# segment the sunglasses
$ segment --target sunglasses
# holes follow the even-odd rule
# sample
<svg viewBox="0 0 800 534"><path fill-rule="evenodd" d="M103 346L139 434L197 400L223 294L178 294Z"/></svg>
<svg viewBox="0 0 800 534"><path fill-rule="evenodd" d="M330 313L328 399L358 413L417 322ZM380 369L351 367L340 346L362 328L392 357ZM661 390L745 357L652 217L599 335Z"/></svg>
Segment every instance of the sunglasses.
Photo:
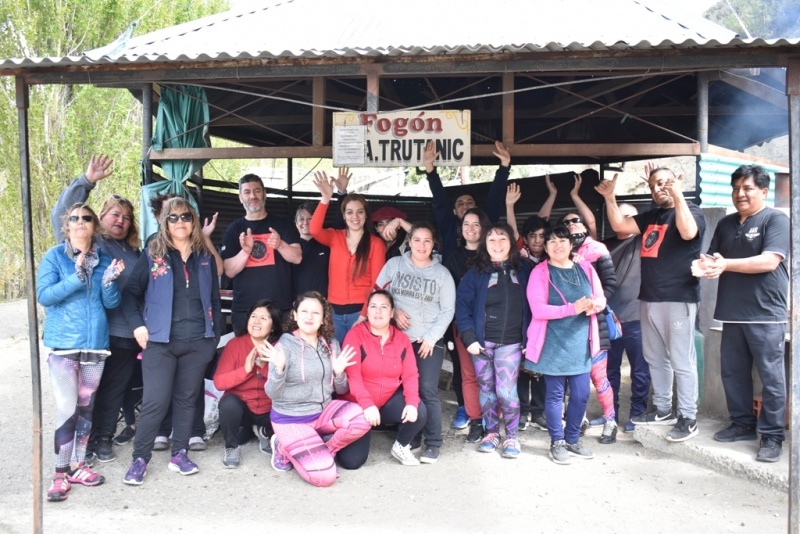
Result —
<svg viewBox="0 0 800 534"><path fill-rule="evenodd" d="M85 215L79 216L75 215L71 215L68 219L70 223L75 223L81 220L88 223L93 222L94 218L90 215Z"/></svg>
<svg viewBox="0 0 800 534"><path fill-rule="evenodd" d="M193 217L192 213L188 212L184 212L179 215L177 214L170 214L166 217L168 222L174 224L180 220L184 222L193 222Z"/></svg>
<svg viewBox="0 0 800 534"><path fill-rule="evenodd" d="M566 219L562 221L563 226L568 226L571 224L579 224L582 222L581 218L577 217L573 217L575 218Z"/></svg>

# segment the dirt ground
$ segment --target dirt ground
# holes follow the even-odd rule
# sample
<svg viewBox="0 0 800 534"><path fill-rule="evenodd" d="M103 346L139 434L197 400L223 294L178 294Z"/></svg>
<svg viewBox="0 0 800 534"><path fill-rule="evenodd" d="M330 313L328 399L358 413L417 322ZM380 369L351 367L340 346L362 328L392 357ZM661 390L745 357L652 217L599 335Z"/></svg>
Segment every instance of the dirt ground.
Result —
<svg viewBox="0 0 800 534"><path fill-rule="evenodd" d="M780 532L786 530L787 495L738 478L734 478L642 448L630 435L621 433L617 445L598 445L599 428L583 439L596 454L593 460L574 460L570 466L555 465L547 456L549 441L546 431L532 430L520 433L523 451L518 460L503 459L499 454L482 454L464 442L464 433L448 429L455 410L454 394L441 391L447 434L438 464L404 468L388 455L394 437L382 432L374 436L369 462L359 471L343 471L334 486L320 490L302 481L295 472L279 473L270 468L268 456L261 455L254 442L243 447L242 464L236 471L222 468L222 442L218 433L210 443L208 451L191 454L202 470L198 474L184 478L167 470L168 454L155 452L144 485L134 488L121 482L130 461L131 444L115 448L119 457L115 462L94 465L106 478L106 483L93 489L75 485L64 503L43 503L45 533L65 529L82 533L131 531L174 532L316 532L320 531L383 532L590 532L594 534L617 532ZM7 459L0 478L0 532L25 533L33 529L32 464L32 393L25 301L0 303L0 456ZM54 405L44 355L42 359L45 491L53 468L52 446ZM588 415L599 414L595 400ZM627 407L623 406L621 420L627 421Z"/></svg>

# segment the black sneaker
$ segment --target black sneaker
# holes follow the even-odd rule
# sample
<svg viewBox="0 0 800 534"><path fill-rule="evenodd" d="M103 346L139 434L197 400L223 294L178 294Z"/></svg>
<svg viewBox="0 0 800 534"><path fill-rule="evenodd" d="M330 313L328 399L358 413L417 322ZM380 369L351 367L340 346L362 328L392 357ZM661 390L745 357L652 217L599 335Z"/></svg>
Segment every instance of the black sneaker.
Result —
<svg viewBox="0 0 800 534"><path fill-rule="evenodd" d="M127 425L113 440L115 444L119 445L123 445L131 441L135 436L135 430L131 426Z"/></svg>
<svg viewBox="0 0 800 534"><path fill-rule="evenodd" d="M750 440L757 440L757 433L755 428L743 426L733 423L724 429L715 433L713 437L717 442L730 442Z"/></svg>
<svg viewBox="0 0 800 534"><path fill-rule="evenodd" d="M427 446L418 460L422 463L430 464L434 464L438 461L440 454L440 447Z"/></svg>
<svg viewBox="0 0 800 534"><path fill-rule="evenodd" d="M481 419L475 419L470 421L469 426L469 430L466 439L466 443L475 443L480 442L484 435L484 431Z"/></svg>
<svg viewBox="0 0 800 534"><path fill-rule="evenodd" d="M768 437L761 437L760 448L757 454L756 459L757 461L774 463L779 461L782 451L782 443L774 438Z"/></svg>
<svg viewBox="0 0 800 534"><path fill-rule="evenodd" d="M674 427L667 433L666 438L668 441L675 442L680 442L685 441L695 436L699 433L699 430L695 419L688 419L679 414L678 420Z"/></svg>
<svg viewBox="0 0 800 534"><path fill-rule="evenodd" d="M105 463L113 461L117 458L116 454L113 452L111 439L107 437L103 437L96 440L94 450L95 455L100 462Z"/></svg>
<svg viewBox="0 0 800 534"><path fill-rule="evenodd" d="M540 430L544 431L548 431L547 422L543 414L536 416L532 416L531 422L532 426Z"/></svg>
<svg viewBox="0 0 800 534"><path fill-rule="evenodd" d="M611 419L604 422L603 430L599 442L601 444L612 444L616 443L618 430L618 425L614 419Z"/></svg>
<svg viewBox="0 0 800 534"><path fill-rule="evenodd" d="M635 425L675 425L678 421L673 411L663 412L659 412L655 407L642 414L632 417L631 420Z"/></svg>

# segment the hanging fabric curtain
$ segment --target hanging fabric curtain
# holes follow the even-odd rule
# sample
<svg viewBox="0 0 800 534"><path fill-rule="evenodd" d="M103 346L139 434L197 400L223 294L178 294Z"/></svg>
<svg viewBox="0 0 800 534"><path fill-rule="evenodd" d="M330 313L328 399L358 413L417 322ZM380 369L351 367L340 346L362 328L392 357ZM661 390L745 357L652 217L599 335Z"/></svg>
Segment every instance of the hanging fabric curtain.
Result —
<svg viewBox="0 0 800 534"><path fill-rule="evenodd" d="M206 95L203 88L187 86L162 86L156 123L151 149L158 151L168 148L207 148L209 113ZM140 231L143 242L158 229L158 222L151 212L149 205L150 198L159 194L172 193L188 198L193 207L197 210L197 205L189 190L182 184L201 168L209 160L164 160L161 165L167 179L143 186L141 194L141 224Z"/></svg>

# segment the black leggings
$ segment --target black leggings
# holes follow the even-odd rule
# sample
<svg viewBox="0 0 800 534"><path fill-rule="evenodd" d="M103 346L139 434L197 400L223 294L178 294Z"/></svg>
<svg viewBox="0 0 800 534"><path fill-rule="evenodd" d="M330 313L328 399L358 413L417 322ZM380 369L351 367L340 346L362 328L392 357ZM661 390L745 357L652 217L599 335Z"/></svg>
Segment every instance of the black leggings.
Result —
<svg viewBox="0 0 800 534"><path fill-rule="evenodd" d="M417 420L412 423L402 423L402 413L406 404L401 386L379 411L382 425L387 424L398 424L398 429L396 439L401 445L405 446L409 444L415 435L421 431L427 421L427 411L423 402L419 403ZM360 468L366 461L369 455L371 430L366 434L337 453L337 458L340 466L345 469L351 470Z"/></svg>

